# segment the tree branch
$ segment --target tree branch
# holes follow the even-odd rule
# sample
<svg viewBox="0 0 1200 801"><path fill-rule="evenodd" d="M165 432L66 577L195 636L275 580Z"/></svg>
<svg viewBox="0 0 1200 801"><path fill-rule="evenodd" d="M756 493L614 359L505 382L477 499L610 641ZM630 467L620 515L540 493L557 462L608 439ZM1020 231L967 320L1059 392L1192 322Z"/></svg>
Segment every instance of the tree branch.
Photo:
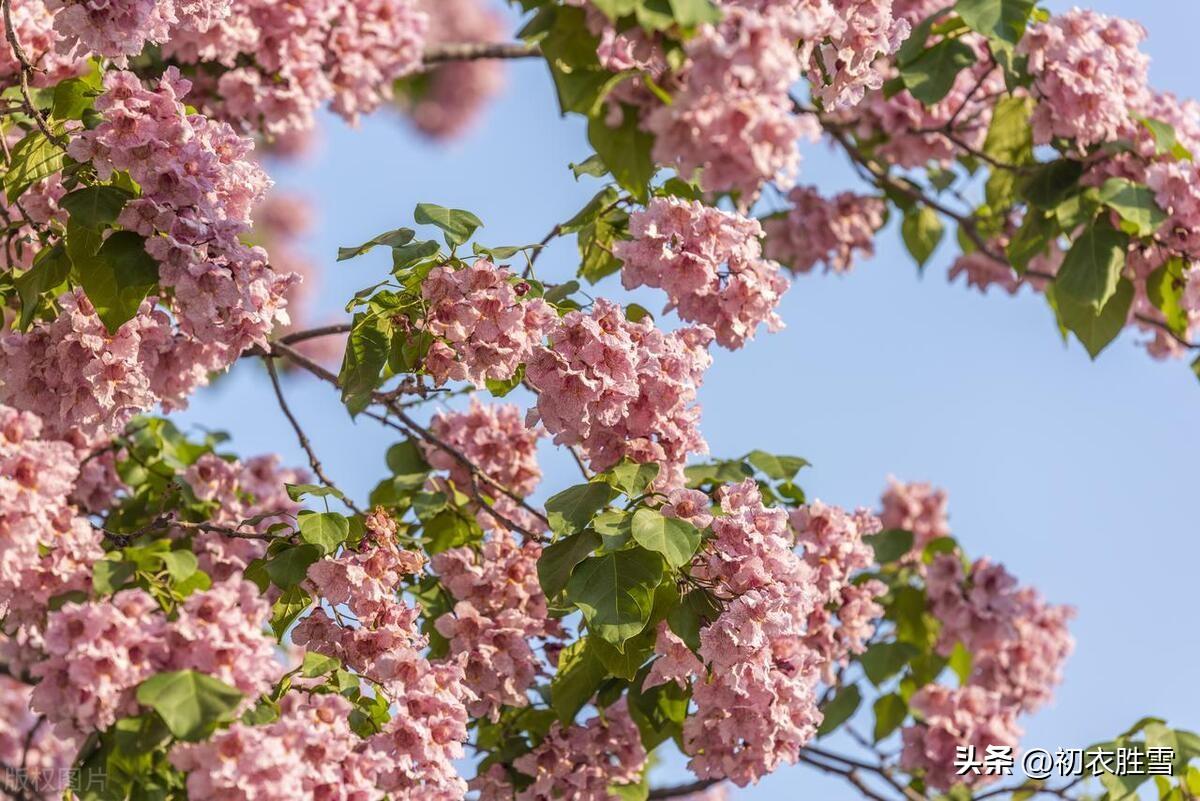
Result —
<svg viewBox="0 0 1200 801"><path fill-rule="evenodd" d="M357 514L362 514L362 510L344 493L340 490L326 474L305 432L287 404L274 363L275 357L269 356L263 358L272 386L280 407L296 434L302 448L308 456L310 466L317 477L325 486L336 491L344 504Z"/></svg>
<svg viewBox="0 0 1200 801"><path fill-rule="evenodd" d="M665 787L650 790L647 798L651 801L674 798L702 792L718 784L720 780L716 779L703 779L691 783Z"/></svg>
<svg viewBox="0 0 1200 801"><path fill-rule="evenodd" d="M480 42L482 43L450 43L430 46L426 50L423 57L424 66L434 66L450 62L488 60L510 60L537 57L541 55L540 49L535 45L518 42L506 43Z"/></svg>

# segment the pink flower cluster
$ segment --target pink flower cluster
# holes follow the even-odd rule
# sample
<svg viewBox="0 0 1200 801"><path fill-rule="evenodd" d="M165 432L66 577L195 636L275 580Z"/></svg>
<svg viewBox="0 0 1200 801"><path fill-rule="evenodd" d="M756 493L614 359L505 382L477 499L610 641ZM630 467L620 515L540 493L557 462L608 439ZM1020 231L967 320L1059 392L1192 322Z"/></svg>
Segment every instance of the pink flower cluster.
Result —
<svg viewBox="0 0 1200 801"><path fill-rule="evenodd" d="M542 472L537 462L537 442L542 432L536 428L527 427L520 408L512 404L486 404L473 397L467 411L437 412L430 423L430 430L439 440L451 447L495 481L523 497L530 495L538 485ZM467 488L472 486L473 480L469 470L457 459L443 449L423 443L425 456L431 466L447 472L457 486Z"/></svg>
<svg viewBox="0 0 1200 801"><path fill-rule="evenodd" d="M239 722L202 743L178 745L169 755L173 766L187 773L188 797L197 801L257 801L379 801L385 793L376 786L377 776L389 768L385 754L367 746L348 726L351 704L340 695L307 695L294 692L283 696L280 718L264 726L251 726Z"/></svg>
<svg viewBox="0 0 1200 801"><path fill-rule="evenodd" d="M5 765L4 776L5 786L14 790L24 790L26 794L20 797L49 800L62 797L77 748L76 744L58 737L29 709L31 687L6 676L0 676L0 744L0 764ZM24 768L24 775L16 774L14 768Z"/></svg>
<svg viewBox="0 0 1200 801"><path fill-rule="evenodd" d="M466 60L439 65L422 77L419 87L412 87L413 97L401 101L414 126L422 133L435 139L444 140L461 136L481 115L488 101L497 95L505 83L500 62L489 60ZM428 45L504 41L506 34L505 20L483 0L420 0L420 7L429 17Z"/></svg>
<svg viewBox="0 0 1200 801"><path fill-rule="evenodd" d="M647 756L641 742L640 734L622 699L583 724L563 725L555 721L544 739L532 751L517 758L513 764L515 770L533 779L529 786L515 793L501 765L494 765L490 771L472 782L472 787L480 792L479 801L556 801L569 798L573 801L609 801L613 796L610 785L635 784L640 780Z"/></svg>
<svg viewBox="0 0 1200 801"><path fill-rule="evenodd" d="M82 73L87 67L85 59L79 56L60 53L63 38L55 28L55 16L47 6L45 0L24 0L10 4L13 31L26 57L37 70L30 79L31 84L38 87L51 86ZM0 86L7 87L19 86L20 66L12 47L6 46L0 49Z"/></svg>
<svg viewBox="0 0 1200 801"><path fill-rule="evenodd" d="M87 590L91 587L90 566L103 555L98 534L67 500L78 473L78 459L73 448L66 442L42 438L42 423L36 416L0 405L0 613L10 630L19 625L39 626L51 598L70 592Z"/></svg>
<svg viewBox="0 0 1200 801"><path fill-rule="evenodd" d="M715 582L723 595L731 598L718 618L701 631L700 656L710 669L707 677L697 681L692 692L696 710L684 723L684 751L692 756L689 766L700 778L728 778L741 787L797 759L801 750L814 735L820 719L815 693L822 657L811 649L806 637L807 620L821 600L811 566L793 551L787 511L765 507L755 481L749 480L722 488L720 495L722 514L712 521L713 538L698 557L692 573L699 579Z"/></svg>
<svg viewBox="0 0 1200 801"><path fill-rule="evenodd" d="M336 658L380 686L394 704L396 712L383 731L371 738L371 747L385 755L387 769L378 776L377 785L396 799L460 800L467 787L452 765L463 754L462 743L467 737L467 705L474 695L464 686L462 666L453 660L432 665L423 653L428 639L419 633L420 612L399 599L400 580L423 569L423 556L396 547L397 524L380 509L365 519L367 534L358 551L345 551L341 556L317 562L308 569L309 585L333 607L349 611L337 613L340 621L351 615L357 626L342 626L320 610L303 619L292 632L293 643Z"/></svg>
<svg viewBox="0 0 1200 801"><path fill-rule="evenodd" d="M466 380L480 387L488 380L508 380L539 344L555 315L553 308L540 298L522 300L514 286L510 271L485 259L477 259L474 263L459 270L443 265L436 266L422 283L421 293L429 305L423 328L436 337L425 358L425 368L439 386L449 380Z"/></svg>
<svg viewBox="0 0 1200 801"><path fill-rule="evenodd" d="M928 544L936 539L950 536L947 508L948 504L946 492L925 482L904 483L889 475L888 484L881 498L881 506L878 516L884 529L897 529L910 531L914 534L913 558L918 558Z"/></svg>
<svg viewBox="0 0 1200 801"><path fill-rule="evenodd" d="M815 136L818 127L813 120L796 116L787 90L803 76L803 65L795 44L802 34L795 15L782 8L750 8L728 3L721 23L704 26L684 45L688 61L679 79L682 85L668 105L658 105L642 118L644 127L656 136L653 152L656 162L673 166L687 179L700 169L702 186L709 191L737 191L752 197L764 182L775 181L785 185L793 180L799 165L797 142L802 136Z"/></svg>
<svg viewBox="0 0 1200 801"><path fill-rule="evenodd" d="M313 129L318 108L327 101L335 112L352 121L392 99L392 82L420 66L428 20L416 0L301 0L287 4L270 0L235 0L230 17L203 33L174 36L163 52L183 63L215 63L225 68L217 78L205 78L198 100L205 111L238 125L243 130L261 131L269 137L287 137Z"/></svg>
<svg viewBox="0 0 1200 801"><path fill-rule="evenodd" d="M211 505L209 521L216 525L252 532L263 533L272 525L294 516L301 507L287 495L285 484L305 483L307 473L280 467L278 457L274 455L254 457L244 462L227 460L210 453L202 456L184 472L182 477L198 499ZM235 538L216 532L192 533L192 545L200 560L200 567L215 580L222 580L243 572L248 564L265 553L265 543L253 539ZM243 522L257 517L251 526Z"/></svg>
<svg viewBox="0 0 1200 801"><path fill-rule="evenodd" d="M903 744L901 767L906 771L922 771L926 784L935 789L947 790L956 784L978 785L997 778L970 773L957 775L955 755L958 746L973 746L978 754L984 754L990 746L1009 747L1015 749L1022 733L1016 722L1016 711L997 695L978 687L949 688L938 685L928 685L911 697L910 706L921 721L902 730Z"/></svg>
<svg viewBox="0 0 1200 801"><path fill-rule="evenodd" d="M527 366L527 377L539 393L537 406L530 417L541 420L559 445L579 446L594 470L606 470L627 456L639 463L658 462L662 467L660 484L668 487L681 485L683 465L690 454L708 449L698 430L700 407L693 405L702 376L711 363L707 348L713 333L705 327L685 328L668 334L656 329L648 317L634 324L625 318L621 307L605 299L597 299L590 312L573 311L554 321L549 331L550 345L536 348Z"/></svg>
<svg viewBox="0 0 1200 801"><path fill-rule="evenodd" d="M1077 8L1044 22L1031 25L1018 46L1017 53L1028 57L1028 69L1035 79L1034 86L1039 101L1032 118L1035 143L1044 144L1057 137L1073 140L1080 149L1129 136L1133 125L1131 112L1146 102L1149 58L1138 49L1146 34L1140 25L1123 19Z"/></svg>
<svg viewBox="0 0 1200 801"><path fill-rule="evenodd" d="M813 49L813 59L808 72L814 95L820 98L828 109L859 104L867 90L878 90L886 77L878 64L896 51L909 34L910 27L906 20L893 14L893 0L801 0L797 4L802 14L809 13L816 31L807 32L805 38ZM762 4L764 0L750 0Z"/></svg>
<svg viewBox="0 0 1200 801"><path fill-rule="evenodd" d="M70 602L49 616L44 638L45 659L32 667L32 674L39 679L30 702L34 711L44 714L61 737L78 738L106 729L120 717L137 712L134 693L139 683L160 672L187 670L208 672L238 688L251 700L268 689L283 671L274 657L273 642L263 633L262 624L269 616L269 605L252 583L233 581L214 584L211 589L190 596L176 621L168 621L152 598L141 590L124 590L109 600L81 604Z"/></svg>
<svg viewBox="0 0 1200 801"><path fill-rule="evenodd" d="M510 532L496 532L482 545L479 552L467 547L455 548L433 555L432 565L444 587L456 601L453 611L440 616L435 623L438 632L449 640L451 657L465 661L465 683L479 698L468 705L468 711L475 717L487 716L498 721L502 706L523 707L528 705L527 692L542 671L531 641L560 633L558 624L548 618L546 601L537 577L537 562L543 549L537 542L517 543Z"/></svg>
<svg viewBox="0 0 1200 801"><path fill-rule="evenodd" d="M823 679L831 683L837 666L847 664L850 656L862 653L885 610L875 601L886 593L887 586L876 579L852 584L852 576L874 564L874 551L863 538L881 531L880 521L868 511L861 509L852 514L816 501L790 513L790 521L804 550L803 558L811 569L819 598L808 620L807 642L809 647L823 658Z"/></svg>
<svg viewBox="0 0 1200 801"><path fill-rule="evenodd" d="M797 186L787 196L793 206L783 215L769 217L762 223L766 236L766 255L797 272L808 273L819 263L823 263L828 271L847 272L852 268L856 257L871 258L874 254L874 236L883 225L886 205L880 198L843 192L830 199L823 198L814 186Z"/></svg>
<svg viewBox="0 0 1200 801"><path fill-rule="evenodd" d="M1074 645L1066 627L1074 612L1069 606L1048 606L1034 588L1019 588L1016 579L1001 566L984 559L977 560L966 573L957 554L942 554L928 567L927 592L930 609L943 625L937 647L945 655L959 642L973 655L973 669L968 683L997 694L1008 706L1031 713L1051 699L1053 688L1061 681L1061 668Z"/></svg>
<svg viewBox="0 0 1200 801"><path fill-rule="evenodd" d="M60 315L52 321L35 325L28 333L10 332L0 336L0 352L6 356L4 385L0 385L0 399L40 415L47 423L47 432L61 438L76 430L88 439L119 432L132 417L161 403L167 411L185 405L187 394L208 378L204 366L184 359L169 316L146 301L135 317L110 335L82 291L76 290L59 297Z"/></svg>
<svg viewBox="0 0 1200 801"><path fill-rule="evenodd" d="M114 59L123 65L127 58L140 54L147 43L164 44L177 33L203 34L229 15L233 0L120 0L45 0L47 9L57 12L54 22L55 29L62 38L58 45L60 51L67 53L92 54Z"/></svg>
<svg viewBox="0 0 1200 801"><path fill-rule="evenodd" d="M784 326L775 309L790 283L781 275L779 265L762 257L762 229L759 222L694 201L658 197L653 199L645 210L635 212L630 219L631 240L616 243L613 254L624 262L621 281L628 290L644 285L663 289L669 298L665 311L676 310L682 320L710 326L719 345L732 349L740 348L764 322L773 333Z"/></svg>

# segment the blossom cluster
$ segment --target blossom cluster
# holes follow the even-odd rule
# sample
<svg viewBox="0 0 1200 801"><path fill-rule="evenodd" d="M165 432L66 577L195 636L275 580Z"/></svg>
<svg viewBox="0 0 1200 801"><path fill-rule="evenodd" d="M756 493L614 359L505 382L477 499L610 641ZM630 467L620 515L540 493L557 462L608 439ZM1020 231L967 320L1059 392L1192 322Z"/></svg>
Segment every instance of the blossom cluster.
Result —
<svg viewBox="0 0 1200 801"><path fill-rule="evenodd" d="M423 76L407 93L411 96L397 98L418 131L435 139L443 140L460 136L479 118L486 103L502 89L504 81L499 63L491 60L477 59L440 64ZM505 21L483 0L420 0L420 7L429 17L429 27L426 39L427 45L495 42L504 40L506 33Z"/></svg>
<svg viewBox="0 0 1200 801"><path fill-rule="evenodd" d="M434 621L438 632L449 640L451 657L464 660L465 683L479 698L467 705L473 717L498 719L502 707L527 707L527 693L542 670L534 649L534 639L560 634L559 625L548 617L546 600L537 577L537 563L543 548L536 542L517 543L509 531L497 531L476 550L468 547L453 548L433 556L431 562L444 588L455 600L454 608Z"/></svg>
<svg viewBox="0 0 1200 801"><path fill-rule="evenodd" d="M30 699L33 710L46 716L59 736L78 739L93 731L107 729L117 718L137 712L134 690L142 681L160 672L180 670L207 672L239 689L250 699L266 691L283 671L274 657L274 646L261 627L269 615L269 605L253 584L233 579L189 596L176 620L168 620L150 595L141 590L124 590L108 600L82 603L69 602L49 616L44 637L45 659L32 666L32 674L39 680Z"/></svg>
<svg viewBox="0 0 1200 801"><path fill-rule="evenodd" d="M479 801L553 801L564 798L580 801L607 801L613 797L609 787L614 785L635 784L640 780L647 757L637 728L630 716L625 703L622 699L581 725L554 723L545 737L532 751L517 758L513 763L515 770L532 779L532 783L515 793L503 767L496 765L472 782L473 788L479 791Z"/></svg>
<svg viewBox="0 0 1200 801"><path fill-rule="evenodd" d="M996 777L973 774L959 776L955 767L957 747L971 747L981 754L994 747L1015 749L1022 733L1016 722L1016 711L997 695L975 686L952 688L934 684L920 689L910 700L910 706L922 722L902 729L903 746L900 763L905 771L922 771L926 784L933 788L947 790L957 784L983 783Z"/></svg>
<svg viewBox="0 0 1200 801"><path fill-rule="evenodd" d="M688 456L708 449L698 430L700 410L694 403L702 375L712 362L706 348L714 335L705 327L684 328L668 334L656 328L647 317L635 323L627 320L621 307L605 299L597 299L590 312L572 311L553 322L548 331L550 345L537 347L527 365L527 378L540 394L532 417L542 422L558 444L579 447L594 470L606 470L626 456L639 463L655 462L661 465L663 486L681 485L683 466Z"/></svg>
<svg viewBox="0 0 1200 801"><path fill-rule="evenodd" d="M45 0L45 9L55 13L54 28L60 38L57 47L60 51L97 55L114 59L123 64L130 57L138 55L148 43L163 44L176 35L203 35L231 14L232 0L85 0L79 3L68 0Z"/></svg>
<svg viewBox="0 0 1200 801"><path fill-rule="evenodd" d="M925 482L903 482L889 476L886 488L881 498L878 516L884 529L898 529L912 532L914 536L911 558L918 558L930 542L950 535L948 516L948 502L946 492Z"/></svg>
<svg viewBox="0 0 1200 801"><path fill-rule="evenodd" d="M377 785L396 799L460 799L466 788L452 762L463 755L462 743L467 737L467 704L475 697L463 682L463 668L457 660L431 663L423 652L429 640L419 632L420 612L398 597L401 580L422 570L425 557L396 546L397 524L387 513L377 509L365 521L366 534L358 549L315 563L308 570L308 583L329 605L329 613L318 609L303 619L292 632L293 643L337 659L380 686L395 706L394 715L381 732L371 737L371 747L384 755L386 768L377 778ZM331 615L342 621L348 616L356 623L353 627L336 622Z"/></svg>
<svg viewBox="0 0 1200 801"><path fill-rule="evenodd" d="M243 462L228 460L210 452L203 455L183 473L182 478L198 500L209 505L210 523L251 533L263 533L272 525L295 515L301 507L287 495L285 484L304 483L308 476L304 472L280 467L278 457L273 455L254 457ZM217 531L203 531L192 534L191 544L199 558L200 568L218 581L242 573L250 562L264 555L265 543L257 539L232 537ZM243 523L255 519L252 524Z"/></svg>
<svg viewBox="0 0 1200 801"><path fill-rule="evenodd" d="M249 229L249 211L270 183L262 169L249 160L250 144L226 126L195 114L187 115L181 99L191 86L173 67L149 90L131 72L111 71L105 77L105 91L94 103L103 121L71 140L67 152L78 161L90 161L102 180L124 171L141 187L141 197L128 201L117 220L124 228L144 236L146 252L158 263L164 304L174 313L170 316L155 308L152 298L113 337L104 330L90 305L78 291L60 298L64 313L54 321L36 324L29 333L6 333L0 345L13 367L1 391L4 401L43 413L59 436L76 426L86 435L115 432L135 414L161 402L167 410L183 405L189 392L206 381L209 373L227 367L246 347L263 342L276 321L286 321L283 296L292 279L270 269L265 252L242 245L238 238Z"/></svg>
<svg viewBox="0 0 1200 801"><path fill-rule="evenodd" d="M13 33L27 59L37 69L29 80L34 87L51 86L61 81L83 73L87 66L85 58L78 54L61 52L68 44L56 27L55 16L43 0L24 0L10 6ZM0 85L6 88L19 85L20 64L12 47L0 47Z"/></svg>
<svg viewBox="0 0 1200 801"><path fill-rule="evenodd" d="M24 789L29 791L28 798L54 798L62 796L76 750L76 744L58 737L28 708L32 687L6 676L0 676L0 719L5 723L0 729L0 765L6 766L4 778L7 786L12 786L14 779ZM17 777L10 771L19 765L25 774Z"/></svg>
<svg viewBox="0 0 1200 801"><path fill-rule="evenodd" d="M803 548L803 558L811 569L819 598L808 620L807 645L822 657L824 681L831 682L836 668L848 664L849 656L863 653L884 610L875 600L884 595L888 587L878 580L852 582L851 578L874 563L874 551L863 538L881 531L881 521L865 509L852 513L816 501L791 512L790 521Z"/></svg>
<svg viewBox="0 0 1200 801"><path fill-rule="evenodd" d="M822 600L812 568L794 549L786 510L765 507L755 481L749 480L722 488L720 495L721 514L712 521L713 538L698 557L692 575L715 583L730 599L717 619L700 631L700 657L710 668L707 679L696 682L692 696L697 710L684 722L684 751L693 757L688 766L701 778L727 778L742 786L797 760L801 749L810 741L821 718L815 695L822 655L812 649L806 637L808 618Z"/></svg>
<svg viewBox="0 0 1200 801"><path fill-rule="evenodd" d="M52 598L66 593L87 590L91 586L90 566L103 555L99 535L68 501L79 470L79 459L69 442L43 437L42 421L32 414L0 405L0 613L10 630L19 625L38 625Z"/></svg>
<svg viewBox="0 0 1200 801"><path fill-rule="evenodd" d="M556 315L552 307L540 298L522 299L508 269L478 258L474 263L457 270L447 265L439 265L432 270L422 284L421 293L428 306L422 327L435 337L424 359L425 369L439 385L449 380L465 380L482 387L488 380L507 381L515 374L519 365L528 359Z"/></svg>
<svg viewBox="0 0 1200 801"><path fill-rule="evenodd" d="M822 197L815 187L796 186L787 195L792 206L784 214L767 218L763 223L766 239L766 252L769 257L787 266L795 272L808 273L820 262L828 269L840 273L851 270L856 258L871 258L874 254L873 238L883 224L886 206L880 198L843 192L829 199Z"/></svg>
<svg viewBox="0 0 1200 801"><path fill-rule="evenodd" d="M197 101L204 112L237 125L241 130L261 132L286 143L313 130L317 110L327 102L336 114L353 121L391 99L393 81L419 68L429 21L416 0L306 0L284 4L269 0L234 0L230 16L205 31L176 34L164 47L164 55L184 64L214 64L224 68L199 86Z"/></svg>
<svg viewBox="0 0 1200 801"><path fill-rule="evenodd" d="M237 723L201 743L178 745L169 756L174 766L187 774L188 797L200 801L231 799L235 801L285 801L342 798L357 801L379 801L385 794L377 785L377 777L389 767L384 752L371 748L349 728L350 703L340 695L309 695L293 692L281 698L279 719L260 727Z"/></svg>
<svg viewBox="0 0 1200 801"><path fill-rule="evenodd" d="M782 329L784 323L774 310L790 284L780 273L779 264L762 259L762 228L757 221L693 201L659 197L652 200L645 210L635 212L630 219L631 240L617 242L612 253L624 262L621 281L628 290L644 285L663 289L669 298L665 311L676 310L681 319L711 327L719 345L736 350L753 337L759 325L765 323L772 332Z"/></svg>
<svg viewBox="0 0 1200 801"><path fill-rule="evenodd" d="M1001 566L984 558L978 560L965 572L958 554L943 554L936 557L928 569L927 590L930 609L942 624L938 647L947 656L959 642L973 655L972 670L968 683L997 694L1008 707L1029 712L1035 711L1050 699L1053 689L1061 680L1061 667L1074 646L1066 625L1074 613L1070 607L1048 605L1033 588L1018 586L1017 580Z"/></svg>

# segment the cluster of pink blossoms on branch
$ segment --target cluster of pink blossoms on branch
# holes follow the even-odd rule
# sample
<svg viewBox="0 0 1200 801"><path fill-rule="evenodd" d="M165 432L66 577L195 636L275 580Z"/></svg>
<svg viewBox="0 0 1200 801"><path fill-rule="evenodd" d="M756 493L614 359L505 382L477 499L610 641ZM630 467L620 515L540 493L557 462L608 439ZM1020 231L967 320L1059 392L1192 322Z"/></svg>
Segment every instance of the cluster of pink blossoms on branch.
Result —
<svg viewBox="0 0 1200 801"><path fill-rule="evenodd" d="M669 298L665 311L676 310L681 319L711 327L719 345L736 350L753 337L758 326L764 322L772 332L780 330L784 324L774 310L790 283L780 275L779 265L763 259L760 239L764 233L758 222L693 201L689 202L673 198L654 198L645 210L633 213L630 220L631 240L616 243L613 253L624 262L620 277L627 290L646 285L663 289Z"/></svg>
<svg viewBox="0 0 1200 801"><path fill-rule="evenodd" d="M683 328L668 334L656 328L648 317L635 323L627 319L621 307L605 299L597 299L590 312L572 311L554 321L548 331L550 345L537 347L527 365L527 378L540 395L530 418L540 420L559 445L578 446L594 470L606 470L626 456L639 463L658 463L662 468L661 481L665 487L682 485L682 471L688 456L708 450L698 428L700 409L693 403L704 372L712 362L706 349L714 334L706 327Z"/></svg>

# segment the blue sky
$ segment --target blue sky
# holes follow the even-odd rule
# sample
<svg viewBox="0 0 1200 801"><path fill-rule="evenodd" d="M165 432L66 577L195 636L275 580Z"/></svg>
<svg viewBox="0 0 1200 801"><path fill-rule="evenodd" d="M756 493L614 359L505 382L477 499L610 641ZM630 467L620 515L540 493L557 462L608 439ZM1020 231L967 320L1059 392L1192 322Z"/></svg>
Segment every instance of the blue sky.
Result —
<svg viewBox="0 0 1200 801"><path fill-rule="evenodd" d="M736 455L757 447L805 456L815 465L801 476L809 495L846 506L875 505L887 475L933 481L949 490L952 529L973 555L990 555L1055 601L1077 606L1076 647L1054 705L1024 722L1028 747L1079 747L1111 737L1145 713L1166 716L1176 726L1200 728L1200 703L1191 670L1200 652L1188 620L1200 558L1191 457L1200 451L1200 385L1185 363L1155 363L1127 333L1093 364L1079 345L1064 346L1040 296L981 295L945 281L949 249L945 247L920 278L892 229L879 236L877 256L847 276L800 276L779 310L789 326L734 353L718 351L702 392L703 430L715 455ZM598 185L575 182L567 166L589 155L581 124L559 118L544 66L533 62L509 65L507 90L469 137L446 147L415 137L393 114L378 114L355 129L326 119L317 155L275 173L281 185L303 192L319 205L321 219L309 245L325 269L321 306L335 313L351 293L384 277L388 264L384 253L335 265L336 248L411 222L412 207L421 200L473 210L486 222L480 240L495 245L534 242L588 201ZM259 370L247 363L197 397L180 422L230 431L239 453L278 452L297 466L305 461ZM286 391L335 481L362 497L383 473L383 452L392 440L368 420L353 425L327 386L295 378ZM1194 64L1194 31L1200 29L1200 3L1091 0L1092 8L1137 18L1148 28L1153 83L1186 96L1200 95ZM810 790L830 799L852 798L848 789L793 768L736 795L749 800L793 799ZM821 147L807 150L801 180L830 191L855 185L841 158ZM575 268L572 243L549 249L539 264L546 279L567 278ZM553 490L577 481L571 460L546 449L544 487ZM638 293L648 309L662 306L656 293ZM621 295L612 277L596 291ZM662 776L680 778L677 762L669 761Z"/></svg>

